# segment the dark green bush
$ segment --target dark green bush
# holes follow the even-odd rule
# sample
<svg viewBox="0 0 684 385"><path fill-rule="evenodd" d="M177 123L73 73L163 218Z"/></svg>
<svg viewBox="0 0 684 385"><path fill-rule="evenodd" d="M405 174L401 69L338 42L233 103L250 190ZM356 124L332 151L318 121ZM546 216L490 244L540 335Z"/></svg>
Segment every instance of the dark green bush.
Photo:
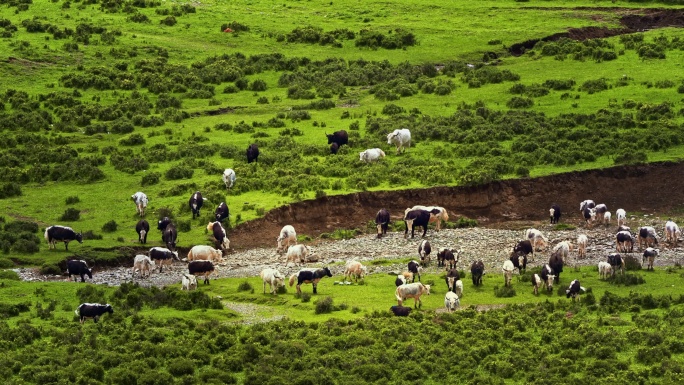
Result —
<svg viewBox="0 0 684 385"><path fill-rule="evenodd" d="M327 297L318 300L315 304L315 314L324 314L331 313L334 309L333 301L332 297L328 296L325 296Z"/></svg>
<svg viewBox="0 0 684 385"><path fill-rule="evenodd" d="M185 375L194 375L195 365L192 360L185 358L175 358L170 360L167 365L167 369L172 375L177 377Z"/></svg>
<svg viewBox="0 0 684 385"><path fill-rule="evenodd" d="M237 290L240 291L251 291L254 289L248 281L244 281L240 283Z"/></svg>
<svg viewBox="0 0 684 385"><path fill-rule="evenodd" d="M78 221L80 218L80 210L73 208L68 208L62 215L59 219L59 220L64 221Z"/></svg>
<svg viewBox="0 0 684 385"><path fill-rule="evenodd" d="M118 227L118 226L116 222L117 221L111 220L107 222L102 226L102 231L108 233L117 231Z"/></svg>
<svg viewBox="0 0 684 385"><path fill-rule="evenodd" d="M44 263L40 268L40 274L47 275L62 275L63 272L61 270L56 264Z"/></svg>
<svg viewBox="0 0 684 385"><path fill-rule="evenodd" d="M498 298L503 298L512 297L516 295L516 293L515 289L511 286L504 286L500 287L495 285L494 290L494 295Z"/></svg>
<svg viewBox="0 0 684 385"><path fill-rule="evenodd" d="M80 202L80 198L77 196L71 196L66 198L66 204L69 205L75 204Z"/></svg>
<svg viewBox="0 0 684 385"><path fill-rule="evenodd" d="M3 199L22 195L22 191L20 185L16 183L4 183L0 185L0 199Z"/></svg>
<svg viewBox="0 0 684 385"><path fill-rule="evenodd" d="M136 134L132 134L126 138L119 139L119 143L124 146L132 146L145 144L146 141L142 135L138 133L134 133Z"/></svg>
<svg viewBox="0 0 684 385"><path fill-rule="evenodd" d="M194 171L192 168L182 165L175 165L166 171L165 174L166 179L170 180L189 179L193 177Z"/></svg>
<svg viewBox="0 0 684 385"><path fill-rule="evenodd" d="M145 174L144 174L141 179L141 186L148 186L158 184L161 176L161 174L157 172L149 172Z"/></svg>

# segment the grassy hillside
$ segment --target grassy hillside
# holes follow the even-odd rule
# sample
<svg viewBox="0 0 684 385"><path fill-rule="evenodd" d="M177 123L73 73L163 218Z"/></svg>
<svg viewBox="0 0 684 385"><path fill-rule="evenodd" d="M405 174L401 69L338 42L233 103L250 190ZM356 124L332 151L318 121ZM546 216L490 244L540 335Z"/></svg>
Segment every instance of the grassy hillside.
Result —
<svg viewBox="0 0 684 385"><path fill-rule="evenodd" d="M619 28L621 17L649 13L642 3L463 1L424 4L408 1L351 3L306 1L277 4L267 1L186 3L85 1L56 1L37 4L7 3L1 16L2 39L0 137L6 145L0 152L0 171L5 177L0 188L0 203L5 221L26 220L40 225L30 242L48 225L61 224L92 233L86 242L71 249L88 258L116 258L93 249L135 245L135 211L129 196L143 190L150 198L148 221L165 214L174 217L180 229L179 246L210 242L204 228L214 208L223 200L231 207L231 226L257 217L273 207L316 196L371 190L482 183L492 180L636 162L681 158L684 148L682 142L682 43L676 26L594 40L542 42L518 57L507 53L512 45L583 27ZM44 252L46 247L14 247L16 239L5 239L3 248L14 263L43 264L64 258ZM410 127L414 141L409 151L398 156L386 141L386 134L399 127ZM340 129L350 132L350 144L331 156L323 135ZM200 219L191 223L186 200L198 189L209 199ZM382 147L388 156L375 165L361 164L357 153L370 147ZM244 153L249 143L258 143L262 154L258 164L246 164ZM220 179L222 170L234 167L239 181L227 192ZM67 209L80 211L78 220L61 219ZM664 12L665 5L648 3Z"/></svg>

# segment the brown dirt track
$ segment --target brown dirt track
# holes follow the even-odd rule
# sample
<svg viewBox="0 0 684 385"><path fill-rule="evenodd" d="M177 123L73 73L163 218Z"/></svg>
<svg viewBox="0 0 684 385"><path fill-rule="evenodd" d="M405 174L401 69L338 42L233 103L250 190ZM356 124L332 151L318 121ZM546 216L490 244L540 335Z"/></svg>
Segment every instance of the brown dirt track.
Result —
<svg viewBox="0 0 684 385"><path fill-rule="evenodd" d="M499 181L476 187L440 187L395 191L363 192L346 195L333 196L299 202L277 208L266 213L264 217L237 226L230 234L231 243L237 250L258 247L276 247L275 239L283 225L292 224L299 234L306 234L313 237L338 229L364 228L380 208L387 208L395 219L400 219L405 209L417 204L440 205L447 209L452 220L460 216L477 219L484 226L490 226L510 221L529 220L545 220L551 203L559 203L565 217L579 218L579 203L586 199L592 199L598 203L605 203L612 212L621 206L632 212L637 211L645 213L666 213L681 208L684 202L684 162L664 162L644 165L622 166L598 170L581 171L536 178Z"/></svg>

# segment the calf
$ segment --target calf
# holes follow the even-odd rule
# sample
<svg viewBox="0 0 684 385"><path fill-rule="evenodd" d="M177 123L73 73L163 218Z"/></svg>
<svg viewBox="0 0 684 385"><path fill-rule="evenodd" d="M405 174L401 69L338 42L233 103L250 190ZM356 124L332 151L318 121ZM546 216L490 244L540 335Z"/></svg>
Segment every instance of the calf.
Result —
<svg viewBox="0 0 684 385"><path fill-rule="evenodd" d="M596 218L596 213L594 209L585 208L583 211L583 216L585 220L586 226L591 227Z"/></svg>
<svg viewBox="0 0 684 385"><path fill-rule="evenodd" d="M390 214L388 210L383 208L377 212L376 216L375 221L377 228L377 239L384 235L386 235L388 228L390 220Z"/></svg>
<svg viewBox="0 0 684 385"><path fill-rule="evenodd" d="M189 200L189 206L191 210L193 215L192 219L196 219L195 218L200 216L200 210L203 205L204 201L201 192L197 191L193 194L192 194Z"/></svg>
<svg viewBox="0 0 684 385"><path fill-rule="evenodd" d="M169 223L164 230L162 234L162 241L166 244L167 248L171 250L175 250L177 238L177 231L174 224Z"/></svg>
<svg viewBox="0 0 684 385"><path fill-rule="evenodd" d="M670 243L672 247L677 247L678 237L681 233L677 224L673 221L669 219L665 225L665 238L666 242Z"/></svg>
<svg viewBox="0 0 684 385"><path fill-rule="evenodd" d="M444 302L446 310L449 312L452 312L456 310L460 305L460 300L458 295L450 291L446 293Z"/></svg>
<svg viewBox="0 0 684 385"><path fill-rule="evenodd" d="M215 272L215 268L213 263L210 261L199 260L201 261L192 261L188 263L188 273L196 277L204 277L204 283L209 285L209 276Z"/></svg>
<svg viewBox="0 0 684 385"><path fill-rule="evenodd" d="M430 260L431 246L429 242L430 241L424 240L419 244L418 251L421 263L422 266L426 266L429 264Z"/></svg>
<svg viewBox="0 0 684 385"><path fill-rule="evenodd" d="M164 265L171 265L174 259L179 260L177 251L172 251L166 248L154 247L149 250L148 255L155 263L159 265L159 272L161 273Z"/></svg>
<svg viewBox="0 0 684 385"><path fill-rule="evenodd" d="M422 268L418 262L414 260L413 260L408 263L408 271L413 274L412 277L412 283L415 282L415 276L417 275L420 283L420 273L422 272Z"/></svg>
<svg viewBox="0 0 684 385"><path fill-rule="evenodd" d="M344 278L343 282L347 282L346 281L348 277L351 282L352 275L357 283L359 278L363 278L367 271L366 266L355 260L351 260L346 263L345 268L344 274Z"/></svg>
<svg viewBox="0 0 684 385"><path fill-rule="evenodd" d="M609 212L605 212L603 216L603 223L606 224L610 224L611 218L611 213Z"/></svg>
<svg viewBox="0 0 684 385"><path fill-rule="evenodd" d="M84 276L87 275L92 280L92 268L89 268L84 260L67 260L67 267L68 277L70 281L73 274L75 282L78 276L82 277L81 278L81 282L85 282Z"/></svg>
<svg viewBox="0 0 684 385"><path fill-rule="evenodd" d="M463 283L460 279L455 282L454 293L460 298L462 298L463 294Z"/></svg>
<svg viewBox="0 0 684 385"><path fill-rule="evenodd" d="M518 269L520 275L521 273L522 275L522 270L526 270L527 258L525 255L521 256L517 254L512 254L509 258L509 259L512 263L514 267L514 268Z"/></svg>
<svg viewBox="0 0 684 385"><path fill-rule="evenodd" d="M633 252L634 241L634 237L632 235L629 231L619 231L616 235L616 251L621 252L629 252L629 253Z"/></svg>
<svg viewBox="0 0 684 385"><path fill-rule="evenodd" d="M286 254L286 262L295 262L299 261L301 263L305 263L310 252L309 248L304 245L299 244L295 245L289 246Z"/></svg>
<svg viewBox="0 0 684 385"><path fill-rule="evenodd" d="M207 230L212 233L217 245L223 250L228 250L230 247L230 242L228 238L225 230L220 221L210 222L207 226Z"/></svg>
<svg viewBox="0 0 684 385"><path fill-rule="evenodd" d="M47 227L45 231L44 236L49 245L49 249L56 249L56 242L60 241L65 243L65 250L69 251L68 250L68 243L74 240L79 241L77 242L82 243L83 239L82 233L76 233L72 228L58 225L52 225L54 226Z"/></svg>
<svg viewBox="0 0 684 385"><path fill-rule="evenodd" d="M550 209L549 211L550 219L550 224L557 224L561 216L561 211L560 207L556 204L553 204Z"/></svg>
<svg viewBox="0 0 684 385"><path fill-rule="evenodd" d="M451 269L455 268L458 261L459 260L460 250L442 248L437 252L438 267L446 267L447 269Z"/></svg>
<svg viewBox="0 0 684 385"><path fill-rule="evenodd" d="M452 291L455 292L456 290L456 282L461 280L460 279L460 275L457 269L450 269L447 273L445 279L448 289L448 291Z"/></svg>
<svg viewBox="0 0 684 385"><path fill-rule="evenodd" d="M277 247L276 251L280 254L287 245L288 249L291 244L293 245L297 244L297 238L296 233L294 227L290 225L285 225L281 230L279 235L276 239L277 243Z"/></svg>
<svg viewBox="0 0 684 385"><path fill-rule="evenodd" d="M337 154L340 146L336 143L332 143L331 145L330 143L330 150L331 154Z"/></svg>
<svg viewBox="0 0 684 385"><path fill-rule="evenodd" d="M612 271L613 276L619 268L622 274L624 274L625 267L625 263L623 258L622 258L620 254L614 253L608 255L607 259L607 263L611 265Z"/></svg>
<svg viewBox="0 0 684 385"><path fill-rule="evenodd" d="M88 319L93 319L96 324L100 317L105 313L113 314L112 305L108 304L82 303L75 311L75 314L79 316L81 325Z"/></svg>
<svg viewBox="0 0 684 385"><path fill-rule="evenodd" d="M263 282L263 292L265 295L265 288L267 284L269 285L270 293L276 296L278 288L284 285L285 276L281 272L276 269L269 268L265 268L260 272L260 276Z"/></svg>
<svg viewBox="0 0 684 385"><path fill-rule="evenodd" d="M400 286L407 283L407 279L405 278L403 274L398 274L396 279L395 280L395 286ZM411 274L410 272L409 274Z"/></svg>
<svg viewBox="0 0 684 385"><path fill-rule="evenodd" d="M137 222L136 227L136 232L138 233L139 237L139 243L145 244L147 235L149 232L149 224L146 220L142 219Z"/></svg>
<svg viewBox="0 0 684 385"><path fill-rule="evenodd" d="M412 283L404 285L398 286L395 291L395 296L398 302L398 306L402 306L404 301L408 298L414 298L414 307L422 307L422 302L420 298L423 294L428 295L430 294L430 285L425 285L420 282L416 283Z"/></svg>
<svg viewBox="0 0 684 385"><path fill-rule="evenodd" d="M509 260L505 260L507 261L504 261L502 269L505 281L505 286L511 286L511 281L513 272L515 269L512 262Z"/></svg>
<svg viewBox="0 0 684 385"><path fill-rule="evenodd" d="M477 260L479 261L474 261L471 266L471 271L472 281L474 286L480 286L482 283L482 276L484 275L484 271L485 267L483 261L481 260Z"/></svg>
<svg viewBox="0 0 684 385"><path fill-rule="evenodd" d="M650 226L639 227L638 237L639 235L639 249L643 249L644 244L647 247L653 247L658 246L658 237L656 232L654 228Z"/></svg>
<svg viewBox="0 0 684 385"><path fill-rule="evenodd" d="M552 292L553 288L553 284L555 279L554 269L549 265L547 264L542 268L540 277L542 281L546 287L547 292Z"/></svg>
<svg viewBox="0 0 684 385"><path fill-rule="evenodd" d="M649 247L644 251L642 258L642 266L644 262L643 261L648 260L647 270L653 270L653 264L654 260L659 254L659 249L656 249Z"/></svg>
<svg viewBox="0 0 684 385"><path fill-rule="evenodd" d="M158 221L158 227L157 225L158 230L162 231L163 232L166 228L168 225L172 223L171 219L169 217L165 217Z"/></svg>
<svg viewBox="0 0 684 385"><path fill-rule="evenodd" d="M409 315L412 309L410 307L400 306L394 305L396 306L391 306L390 311L396 316L401 316L405 317Z"/></svg>
<svg viewBox="0 0 684 385"><path fill-rule="evenodd" d="M620 208L621 209L616 210L616 218L618 227L619 227L625 224L626 218L626 212L624 209Z"/></svg>
<svg viewBox="0 0 684 385"><path fill-rule="evenodd" d="M380 159L385 157L385 152L378 148L374 148L372 149L368 149L363 151L359 153L360 155L360 160L365 162L366 163L371 163L379 160Z"/></svg>
<svg viewBox="0 0 684 385"><path fill-rule="evenodd" d="M584 234L580 234L577 239L578 253L578 258L585 258L588 244L588 237Z"/></svg>
<svg viewBox="0 0 684 385"><path fill-rule="evenodd" d="M197 280L195 276L190 274L183 274L182 278L182 282L181 290L191 291L197 289Z"/></svg>
<svg viewBox="0 0 684 385"><path fill-rule="evenodd" d="M148 199L146 195L142 192L137 192L131 196L131 198L134 202L136 205L136 209L138 214L142 217L144 216L144 212L146 207L148 203Z"/></svg>
<svg viewBox="0 0 684 385"><path fill-rule="evenodd" d="M538 274L534 274L532 277L533 293L536 295L538 295L539 289L540 288L542 284L542 280L540 276Z"/></svg>
<svg viewBox="0 0 684 385"><path fill-rule="evenodd" d="M612 275L612 267L609 263L604 261L600 261L598 264L598 268L599 274L600 279L606 279L610 276Z"/></svg>
<svg viewBox="0 0 684 385"><path fill-rule="evenodd" d="M571 283L566 291L566 298L568 298L572 297L573 301L574 302L577 296L578 297L580 293L580 291L584 292L585 288L580 286L580 281L576 279L571 282Z"/></svg>
<svg viewBox="0 0 684 385"><path fill-rule="evenodd" d="M137 270L140 274L140 278L144 278L145 276L149 277L151 273L151 269L155 268L155 262L151 260L149 256L143 255L136 255L134 259L134 263L132 271L132 276L134 276Z"/></svg>
<svg viewBox="0 0 684 385"><path fill-rule="evenodd" d="M227 189L228 189L232 188L236 180L236 174L234 170L232 169L225 169L222 176L222 179Z"/></svg>
<svg viewBox="0 0 684 385"><path fill-rule="evenodd" d="M248 164L249 163L256 162L258 161L259 151L257 144L250 144L247 149L246 152L246 156Z"/></svg>
<svg viewBox="0 0 684 385"><path fill-rule="evenodd" d="M229 218L229 213L230 215L229 209L226 203L225 202L221 202L217 207L215 210L215 217L217 222L223 223L223 221L227 218Z"/></svg>

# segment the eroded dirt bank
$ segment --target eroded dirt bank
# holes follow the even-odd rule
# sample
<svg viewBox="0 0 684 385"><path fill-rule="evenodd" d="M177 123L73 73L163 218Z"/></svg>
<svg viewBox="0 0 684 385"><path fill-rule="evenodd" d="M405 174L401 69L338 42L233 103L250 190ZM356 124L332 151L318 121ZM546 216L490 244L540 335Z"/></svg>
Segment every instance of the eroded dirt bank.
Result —
<svg viewBox="0 0 684 385"><path fill-rule="evenodd" d="M559 203L565 215L578 216L579 202L588 198L607 205L611 212L621 207L646 213L670 211L684 203L684 162L665 162L645 165L612 167L607 169L582 171L536 178L500 181L474 187L441 187L398 191L364 192L304 201L280 207L270 211L262 218L238 225L230 234L231 246L238 250L260 247L275 247L275 239L283 225L290 224L296 227L298 233L316 237L323 233L339 229L364 228L380 208L387 208L395 219L399 219L406 208L418 204L445 206L453 220L459 216L475 218L483 225L512 220L545 220L551 203Z"/></svg>

